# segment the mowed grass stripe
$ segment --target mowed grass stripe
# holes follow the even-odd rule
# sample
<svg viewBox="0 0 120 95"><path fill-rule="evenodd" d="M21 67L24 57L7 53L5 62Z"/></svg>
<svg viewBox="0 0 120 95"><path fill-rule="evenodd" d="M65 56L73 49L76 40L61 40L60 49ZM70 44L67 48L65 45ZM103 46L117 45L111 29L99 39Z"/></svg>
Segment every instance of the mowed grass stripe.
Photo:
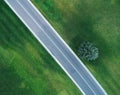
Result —
<svg viewBox="0 0 120 95"><path fill-rule="evenodd" d="M14 26L10 26L10 24L12 24L12 23L8 24L8 27L4 27L7 28L8 30L6 32L8 32L6 33L7 35L8 35L6 38L9 36L10 37L10 35L7 34L7 33L10 33L10 30L12 31L12 30L16 30L14 27ZM19 55L16 55L16 56L18 59L16 59L16 61L14 61L18 63L19 61L20 63L25 63L24 61L22 61L23 59L21 60L19 59ZM24 76L26 79L32 78L31 77L28 77L29 74L25 77L25 73ZM10 40L8 40L10 44L11 43L15 47L14 44L11 43ZM21 68L21 70L25 70L21 68L21 66L19 65L19 68ZM19 31L19 29L17 29L17 33ZM16 66L17 69L20 70L20 69L18 69L18 66ZM22 48L21 48L21 53L22 53ZM8 29L9 26L10 30ZM19 38L21 35L19 35ZM16 41L16 44L17 44L17 41ZM14 31L15 33L16 31ZM4 55L7 56L7 55ZM23 65L21 64L21 65ZM15 19L14 19L15 20ZM6 26L7 26L7 25ZM5 38L4 39L5 39ZM18 42L19 42L19 41ZM8 47L9 47L9 46ZM19 52L18 52L19 53ZM11 54L12 55L12 54ZM8 61L9 62L9 61ZM18 61L18 62L17 62ZM29 62L28 62L29 63ZM14 64L14 63L13 63ZM22 66L23 67L23 66ZM9 93L9 92L8 92Z"/></svg>
<svg viewBox="0 0 120 95"><path fill-rule="evenodd" d="M16 20L19 21L17 18L16 20L14 18L15 15L13 16L8 11L5 12L5 11L2 11L2 14L1 15L2 17L5 17L5 18L2 18L3 21L5 24L4 25L6 28L7 29L7 26L10 30L16 30L16 31L10 31L10 33L14 33L15 35L17 35L16 40L17 38L21 38L19 37L19 34L23 35L21 37L24 37L24 34L25 33L23 29L21 26L19 26L20 24L18 25L16 23L17 23ZM10 26L12 22L13 26ZM5 18L9 18L9 19L5 19ZM21 31L19 32L19 31ZM6 22L7 22L7 23ZM21 23L21 22L20 22ZM9 33L9 32L8 33Z"/></svg>
<svg viewBox="0 0 120 95"><path fill-rule="evenodd" d="M77 55L78 53L78 49L80 45L83 41L89 41L93 43L96 47L98 47L100 52L99 57L96 61L90 62L84 61L86 60L82 60L96 78L107 92L110 95L119 95L120 81L120 74L119 70L120 64L120 54L119 50L120 46L119 42L120 40L120 17L119 19L120 12L120 8L118 0L112 0L114 1L106 0L107 1L101 0L96 0L98 1L90 0L60 0L62 1L54 0L32 0L32 1L47 19L53 26L57 31L70 46L75 52Z"/></svg>
<svg viewBox="0 0 120 95"><path fill-rule="evenodd" d="M4 76L0 78L0 91L1 95L24 95L22 94L29 95L48 95L49 92L49 95L81 95L80 91L77 88L69 78L58 65L45 50L40 44L33 36L30 32L16 16L4 2L5 1L0 1L0 28L0 76Z"/></svg>

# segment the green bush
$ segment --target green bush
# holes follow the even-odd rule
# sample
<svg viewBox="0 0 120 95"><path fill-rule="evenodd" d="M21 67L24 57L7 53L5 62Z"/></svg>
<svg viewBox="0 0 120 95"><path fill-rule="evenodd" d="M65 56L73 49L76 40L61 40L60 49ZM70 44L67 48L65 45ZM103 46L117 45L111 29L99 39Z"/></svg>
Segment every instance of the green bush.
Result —
<svg viewBox="0 0 120 95"><path fill-rule="evenodd" d="M84 42L80 45L79 50L80 56L84 59L90 61L94 60L98 58L99 54L98 48L95 47L92 43L88 42Z"/></svg>

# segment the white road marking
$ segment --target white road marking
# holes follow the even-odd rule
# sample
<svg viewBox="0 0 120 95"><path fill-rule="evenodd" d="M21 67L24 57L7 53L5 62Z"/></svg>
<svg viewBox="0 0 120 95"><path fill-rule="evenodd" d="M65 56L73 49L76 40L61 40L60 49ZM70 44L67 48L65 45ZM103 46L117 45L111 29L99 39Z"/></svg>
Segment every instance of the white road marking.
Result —
<svg viewBox="0 0 120 95"><path fill-rule="evenodd" d="M94 92L94 91L86 81L79 72L74 66L73 64L72 66L72 64L69 60L63 53L59 48L58 46L57 48L57 46L54 42L47 34L48 33L43 32L44 30L42 28L35 20L30 14L23 6L23 4L22 6L20 2L18 2L20 0L16 0L21 7L23 8L23 9L30 17L37 25L42 31L50 40L60 52L67 60L70 64L76 71L81 77L88 86L93 92L95 95L97 94Z"/></svg>
<svg viewBox="0 0 120 95"><path fill-rule="evenodd" d="M79 61L87 72L90 74L88 75L92 75L91 76L94 80L105 93L106 93L104 90L98 82L89 71L82 62L75 54L71 49L65 42L58 34L54 29L43 16L31 2L30 0L27 1L35 8L35 9L43 18L46 22L48 24L58 37L59 38L60 38L65 45ZM12 9L22 21L28 28L37 39L44 47L50 54L51 55L53 56L53 57L58 63L62 68L68 75L77 86L82 92L83 93L85 94L82 90L74 80L65 69L59 62L55 57L54 55L52 55L52 54L47 48L44 44L36 35L32 30L27 24L19 15L9 3L10 2L6 2L8 1L6 0L5 1ZM82 75L77 71L77 70L71 63L69 60L62 52L53 41L46 33L45 34L52 42L56 47L68 61L71 65L78 73L80 76ZM44 31L41 27L40 25L39 27L39 25L30 14L27 12L27 14L31 17L32 17L32 19L38 26L42 31ZM21 8L22 6L25 11L26 11L26 10L22 5ZM18 2L19 4L20 6L20 2ZM83 80L85 79L83 78L82 78ZM104 94L106 95L108 94ZM88 85L89 87L89 84Z"/></svg>

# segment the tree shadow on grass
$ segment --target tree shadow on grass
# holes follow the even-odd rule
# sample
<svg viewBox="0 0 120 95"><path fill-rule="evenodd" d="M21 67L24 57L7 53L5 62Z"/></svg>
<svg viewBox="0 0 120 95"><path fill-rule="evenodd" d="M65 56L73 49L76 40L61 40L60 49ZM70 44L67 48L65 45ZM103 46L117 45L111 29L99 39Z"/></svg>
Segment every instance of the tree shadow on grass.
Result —
<svg viewBox="0 0 120 95"><path fill-rule="evenodd" d="M68 23L66 26L66 31L68 31L69 32L68 39L70 34L71 35L74 34L74 36L71 40L69 44L72 49L78 54L78 49L81 43L85 41L89 41L93 43L100 51L100 55L104 56L111 55L111 54L110 50L105 41L104 38L103 38L99 35L93 30L94 20L93 22L90 16L82 16L82 17L77 14L78 15L74 15L73 14L72 19L67 20L70 21L66 23Z"/></svg>
<svg viewBox="0 0 120 95"><path fill-rule="evenodd" d="M94 24L94 20L92 20L92 17L88 14L84 12L86 11L77 10L80 11L80 14L74 14L73 12L72 18L67 18L68 20L67 25L66 23L65 28L66 30L68 35L67 36L69 39L71 35L75 35L70 39L70 43L69 44L70 46L76 54L80 57L78 51L78 49L81 43L85 41L89 41L93 43L99 50L99 58L97 60L89 62L87 62L84 60L82 60L86 66L88 66L89 70L90 68L92 72L96 77L97 79L98 77L98 81L99 79L104 86L103 82L104 83L108 83L106 88L110 88L108 87L109 83L108 80L114 81L115 86L116 84L116 88L119 87L120 87L117 83L113 76L111 74L105 62L104 59L110 59L113 55L113 51L112 53L110 48L111 47L109 47L104 39L105 38L103 38L95 31L94 31L93 27L95 23ZM113 90L116 94L115 89L111 87L112 90L109 90L111 91ZM98 75L99 74L101 75Z"/></svg>

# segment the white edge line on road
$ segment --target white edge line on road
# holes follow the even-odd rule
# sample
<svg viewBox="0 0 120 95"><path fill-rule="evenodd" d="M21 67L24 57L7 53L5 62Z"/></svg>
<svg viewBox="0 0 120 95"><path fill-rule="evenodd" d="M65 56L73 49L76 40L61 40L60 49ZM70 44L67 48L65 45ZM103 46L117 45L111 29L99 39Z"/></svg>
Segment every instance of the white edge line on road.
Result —
<svg viewBox="0 0 120 95"><path fill-rule="evenodd" d="M33 4L30 0L27 1L34 7L34 8L38 13L38 15L39 13L42 17L51 28L54 32L63 42L72 53L77 59L79 62L80 60L80 62L85 69L90 75L98 85L101 89L102 91L103 89L103 92L107 95L106 91L105 91L99 83L91 73L83 63L73 51L66 43L60 36L52 26L40 12Z"/></svg>
<svg viewBox="0 0 120 95"><path fill-rule="evenodd" d="M27 27L32 33L35 37L42 45L53 58L60 66L66 73L76 85L81 91L84 95L86 94L84 92L74 80L65 69L55 57L55 56L52 55L52 54L46 47L40 39L36 36L32 30L27 24L25 21L24 23L24 21L19 15L12 7L9 3L9 2L6 1L8 0L3 0L8 4L6 5L10 5L9 6L20 19Z"/></svg>
<svg viewBox="0 0 120 95"><path fill-rule="evenodd" d="M61 53L66 59L70 64L76 71L78 74L79 75L80 75L83 80L91 90L95 95L97 94L94 92L94 91L87 82L82 76L79 72L69 60L58 47L53 41L47 34L48 33L45 33L41 26L40 26L30 14L19 1L15 1L17 2L18 2L18 3L23 9L30 17L34 22L43 32L48 38L52 43L53 45L54 43L55 47L60 51L58 52L62 52Z"/></svg>
<svg viewBox="0 0 120 95"><path fill-rule="evenodd" d="M94 77L90 72L85 66L82 62L76 55L72 50L65 42L58 34L54 29L48 22L38 10L32 3L30 0L27 1L30 2L30 3L35 9L42 17L47 23L49 25L50 25L50 26L55 33L63 42L67 47L73 54L82 64L83 66L91 76L99 86L104 92L106 95L108 94L105 92L105 91ZM37 39L50 54L51 55L53 56L53 57L58 63L62 68L68 75L72 80L75 84L76 84L81 91L81 92L85 94L82 90L81 88L79 88L79 87L75 81L74 82L74 78L73 80L72 78L69 74L59 62L46 47L42 42L41 39L40 41L39 38L32 32L32 28L31 30L30 28L19 15L18 13L17 15L17 13L12 7L9 3L9 2L6 1L8 0L4 0L10 7L14 12L21 20L28 28Z"/></svg>

